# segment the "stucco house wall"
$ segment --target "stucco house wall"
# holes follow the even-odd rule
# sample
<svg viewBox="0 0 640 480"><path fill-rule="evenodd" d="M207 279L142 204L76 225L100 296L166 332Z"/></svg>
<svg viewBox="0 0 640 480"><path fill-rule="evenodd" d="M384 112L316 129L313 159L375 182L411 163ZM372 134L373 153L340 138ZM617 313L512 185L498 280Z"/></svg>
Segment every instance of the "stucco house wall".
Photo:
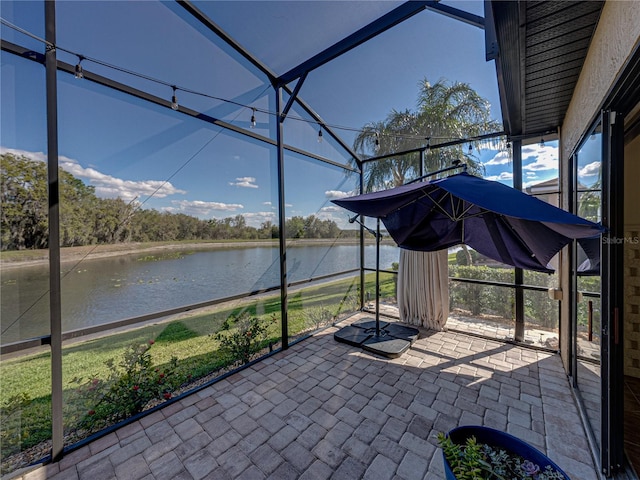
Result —
<svg viewBox="0 0 640 480"><path fill-rule="evenodd" d="M559 131L560 143L560 182L563 193L562 206L566 209L569 205L570 177L569 172L570 156L602 108L605 101L616 84L632 55L640 43L640 1L610 0L605 3L588 53L562 126ZM564 295L560 308L560 329L562 333L560 347L565 369L569 371L569 355L571 339L570 333L570 282L569 257L565 248L560 257L561 266L559 282Z"/></svg>

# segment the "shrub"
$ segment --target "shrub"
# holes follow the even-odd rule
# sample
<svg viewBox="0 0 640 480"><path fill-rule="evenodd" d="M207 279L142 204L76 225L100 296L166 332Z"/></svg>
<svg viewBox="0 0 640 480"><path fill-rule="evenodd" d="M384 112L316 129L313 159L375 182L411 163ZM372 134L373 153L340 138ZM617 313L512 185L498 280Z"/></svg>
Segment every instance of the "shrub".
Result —
<svg viewBox="0 0 640 480"><path fill-rule="evenodd" d="M255 317L251 318L245 311L235 322L235 330L220 332L215 335L215 339L220 342L219 352L227 359L230 364L248 364L254 357L254 356L264 348L267 337L267 331L271 323L275 322L275 314L269 322L261 322L259 318Z"/></svg>
<svg viewBox="0 0 640 480"><path fill-rule="evenodd" d="M450 308L462 308L470 311L474 316L483 313L489 313L511 319L513 315L513 290L507 287L493 286L459 282L453 282L450 297ZM509 269L484 266L455 266L449 265L449 272L452 277L509 283L513 283L513 270Z"/></svg>
<svg viewBox="0 0 640 480"><path fill-rule="evenodd" d="M471 250L463 248L456 252L455 257L456 255L456 264L460 266L470 266L475 263L479 259L479 254L475 250ZM472 260L470 265L469 260Z"/></svg>
<svg viewBox="0 0 640 480"><path fill-rule="evenodd" d="M341 299L336 313L336 317L352 313L360 308L360 289L358 288L354 290L349 290L345 296Z"/></svg>
<svg viewBox="0 0 640 480"><path fill-rule="evenodd" d="M313 307L305 309L303 313L305 318L305 323L312 328L316 329L316 330L328 325L329 325L333 322L334 316L330 309L321 305L320 307Z"/></svg>
<svg viewBox="0 0 640 480"><path fill-rule="evenodd" d="M85 381L81 378L72 381L81 384L77 391L80 401L87 405L83 415L78 425L91 431L142 412L151 401L165 401L171 398L172 393L182 382L176 374L177 368L177 360L174 356L165 368L155 367L149 352L155 341L150 341L146 344L135 344L128 347L117 366L112 358L105 363L111 372L107 378L103 379L94 376Z"/></svg>

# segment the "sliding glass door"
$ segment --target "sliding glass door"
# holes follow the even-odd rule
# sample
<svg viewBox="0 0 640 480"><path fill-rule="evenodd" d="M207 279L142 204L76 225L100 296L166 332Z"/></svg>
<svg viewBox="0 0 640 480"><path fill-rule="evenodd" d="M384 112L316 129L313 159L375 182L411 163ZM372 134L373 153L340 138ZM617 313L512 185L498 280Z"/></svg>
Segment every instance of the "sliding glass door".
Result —
<svg viewBox="0 0 640 480"><path fill-rule="evenodd" d="M603 224L608 230L601 237L573 242L571 274L572 290L571 304L572 316L572 377L599 454L603 473L610 475L623 465L623 399L622 332L623 276L622 259L623 218L622 213L623 191L623 138L622 119L616 119L616 112L603 111L598 122L574 155L572 161L572 211L580 216Z"/></svg>

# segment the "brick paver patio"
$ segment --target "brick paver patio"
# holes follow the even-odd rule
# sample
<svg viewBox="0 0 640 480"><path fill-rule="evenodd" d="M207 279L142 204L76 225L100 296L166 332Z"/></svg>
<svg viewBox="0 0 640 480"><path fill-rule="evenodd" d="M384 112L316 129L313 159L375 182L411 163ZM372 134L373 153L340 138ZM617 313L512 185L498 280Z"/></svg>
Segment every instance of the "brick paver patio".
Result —
<svg viewBox="0 0 640 480"><path fill-rule="evenodd" d="M452 332L425 332L406 354L393 360L377 357L334 340L332 327L298 344L68 454L61 461L21 474L24 479L148 480L211 479L284 479L419 479L432 480L444 478L442 456L435 435L462 424L478 424L501 429L528 441L555 461L574 479L597 480L586 437L559 355Z"/></svg>

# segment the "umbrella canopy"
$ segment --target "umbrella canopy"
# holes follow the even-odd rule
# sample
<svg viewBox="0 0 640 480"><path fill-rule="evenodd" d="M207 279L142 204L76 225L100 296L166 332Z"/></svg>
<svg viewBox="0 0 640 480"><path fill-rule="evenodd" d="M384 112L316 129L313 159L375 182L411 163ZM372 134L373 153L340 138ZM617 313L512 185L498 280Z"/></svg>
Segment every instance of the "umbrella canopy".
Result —
<svg viewBox="0 0 640 480"><path fill-rule="evenodd" d="M599 237L578 240L577 261L577 270L579 275L588 276L600 275L600 248L601 242Z"/></svg>
<svg viewBox="0 0 640 480"><path fill-rule="evenodd" d="M487 180L463 172L448 177L427 182L409 184L387 190L340 199L332 202L355 213L381 219L390 235L401 248L420 251L434 251L452 247L462 243L467 244L483 255L506 264L526 269L547 272L554 271L547 265L552 257L574 238L587 238L599 235L604 230L602 226L579 217L501 183Z"/></svg>

